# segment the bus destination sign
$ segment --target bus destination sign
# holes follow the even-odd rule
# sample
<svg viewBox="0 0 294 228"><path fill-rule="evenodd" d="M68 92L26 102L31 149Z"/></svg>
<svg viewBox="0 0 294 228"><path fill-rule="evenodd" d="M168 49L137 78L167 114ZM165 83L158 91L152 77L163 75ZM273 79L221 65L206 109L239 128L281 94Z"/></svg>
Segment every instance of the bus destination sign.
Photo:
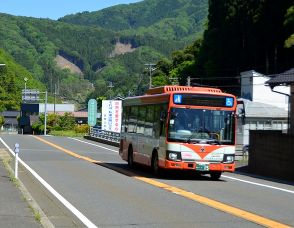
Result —
<svg viewBox="0 0 294 228"><path fill-rule="evenodd" d="M174 104L181 105L186 105L203 106L222 107L228 107L230 108L234 106L234 98L232 97L221 96L209 95L189 94L174 94L173 96L173 100Z"/></svg>

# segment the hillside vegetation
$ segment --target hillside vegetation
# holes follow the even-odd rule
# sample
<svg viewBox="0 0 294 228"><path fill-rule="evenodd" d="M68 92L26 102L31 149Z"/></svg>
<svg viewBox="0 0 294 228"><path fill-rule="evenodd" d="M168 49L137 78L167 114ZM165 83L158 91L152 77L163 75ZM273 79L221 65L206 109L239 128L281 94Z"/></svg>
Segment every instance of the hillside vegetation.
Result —
<svg viewBox="0 0 294 228"><path fill-rule="evenodd" d="M56 87L59 96L66 100L70 100L80 103L85 103L88 98L103 96L110 98L117 95L142 94L148 87L148 72L145 68L145 63L154 63L163 58L168 58L172 52L184 47L202 34L207 14L207 0L180 0L176 1L166 0L147 0L134 4L117 6L91 13L84 13L68 16L56 21L45 19L39 19L27 17L18 17L0 13L0 23L6 25L0 27L0 47L13 57L16 62L28 70L33 78L45 85L50 93L54 92ZM76 65L83 73L77 73L69 68L61 69L56 61L58 55ZM78 22L81 15L85 18L90 17L86 21ZM125 22L133 25L127 27ZM110 83L115 87L109 88ZM92 21L100 22L98 24Z"/></svg>
<svg viewBox="0 0 294 228"><path fill-rule="evenodd" d="M157 64L157 72L154 73L154 78L170 82L172 78L177 77L179 82L183 85L186 85L188 76L190 76L192 85L201 85L217 87L240 96L240 72L244 71L253 70L268 75L280 73L293 68L294 64L294 5L292 0L277 1L271 0L250 0L246 1L240 0L211 0L209 4L208 26L204 33L204 37L183 49L176 52L171 56L171 62L164 59L160 60Z"/></svg>
<svg viewBox="0 0 294 228"><path fill-rule="evenodd" d="M63 17L58 20L61 21L74 24L96 26L115 31L120 31L126 34L145 36L153 36L161 39L170 40L186 40L187 42L191 42L203 34L203 26L206 20L208 8L208 0L146 0L141 2L125 5L119 5L94 12L84 12Z"/></svg>
<svg viewBox="0 0 294 228"><path fill-rule="evenodd" d="M22 66L16 63L13 58L4 51L5 50L0 49L0 62L1 64L5 63L5 66L0 66L0 112L7 110L19 110L19 106L21 101L21 92L24 87L24 80L25 76L28 79L27 84L27 88L29 89L31 88L38 89L41 91L45 91L45 87L37 80L33 78L32 74Z"/></svg>

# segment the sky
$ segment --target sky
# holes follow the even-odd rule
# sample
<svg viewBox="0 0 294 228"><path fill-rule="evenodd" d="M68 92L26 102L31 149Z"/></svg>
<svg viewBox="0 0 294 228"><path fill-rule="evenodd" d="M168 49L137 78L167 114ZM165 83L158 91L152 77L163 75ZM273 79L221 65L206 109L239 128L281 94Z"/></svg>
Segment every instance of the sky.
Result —
<svg viewBox="0 0 294 228"><path fill-rule="evenodd" d="M9 14L17 16L26 16L38 18L47 18L55 20L66 15L86 11L95 11L112 6L120 4L126 4L138 2L143 0L2 0L0 4L0 12Z"/></svg>

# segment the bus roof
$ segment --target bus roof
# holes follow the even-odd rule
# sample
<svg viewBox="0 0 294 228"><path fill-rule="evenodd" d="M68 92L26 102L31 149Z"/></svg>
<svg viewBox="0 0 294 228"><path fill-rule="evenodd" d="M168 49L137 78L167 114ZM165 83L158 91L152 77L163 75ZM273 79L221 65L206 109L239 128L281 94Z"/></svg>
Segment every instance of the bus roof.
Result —
<svg viewBox="0 0 294 228"><path fill-rule="evenodd" d="M196 92L213 93L222 93L221 89L203 87L199 87L183 86L161 86L163 87L158 87L149 89L146 93L146 95L151 95L167 93L180 92Z"/></svg>
<svg viewBox="0 0 294 228"><path fill-rule="evenodd" d="M123 106L128 106L144 104L154 104L167 103L171 100L170 99L171 94L176 93L180 93L201 94L222 96L226 96L235 97L234 95L230 94L224 93L219 89L215 88L203 87L179 86L161 86L163 87L158 87L149 89L146 93L145 95L132 97L127 97L127 98L123 100Z"/></svg>

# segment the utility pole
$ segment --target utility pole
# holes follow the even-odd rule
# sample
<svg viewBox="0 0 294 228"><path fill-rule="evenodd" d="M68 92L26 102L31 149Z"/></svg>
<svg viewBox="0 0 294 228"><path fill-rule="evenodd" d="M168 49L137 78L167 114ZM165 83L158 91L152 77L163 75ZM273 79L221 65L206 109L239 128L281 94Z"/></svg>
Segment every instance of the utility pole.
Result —
<svg viewBox="0 0 294 228"><path fill-rule="evenodd" d="M191 77L189 75L187 78L187 86L191 86Z"/></svg>
<svg viewBox="0 0 294 228"><path fill-rule="evenodd" d="M156 68L153 67L157 64L150 63L146 63L148 64L143 64L146 66L149 71L149 89L152 88L152 76L151 78L152 74L152 70L153 72Z"/></svg>
<svg viewBox="0 0 294 228"><path fill-rule="evenodd" d="M110 80L108 87L109 88L111 93L112 93L112 88L114 87L112 82ZM110 99L112 99L112 94L110 94Z"/></svg>
<svg viewBox="0 0 294 228"><path fill-rule="evenodd" d="M56 84L54 84L54 115L56 111Z"/></svg>
<svg viewBox="0 0 294 228"><path fill-rule="evenodd" d="M46 136L46 132L47 128L46 130L47 126L47 91L45 91L45 103L44 118L44 136Z"/></svg>

